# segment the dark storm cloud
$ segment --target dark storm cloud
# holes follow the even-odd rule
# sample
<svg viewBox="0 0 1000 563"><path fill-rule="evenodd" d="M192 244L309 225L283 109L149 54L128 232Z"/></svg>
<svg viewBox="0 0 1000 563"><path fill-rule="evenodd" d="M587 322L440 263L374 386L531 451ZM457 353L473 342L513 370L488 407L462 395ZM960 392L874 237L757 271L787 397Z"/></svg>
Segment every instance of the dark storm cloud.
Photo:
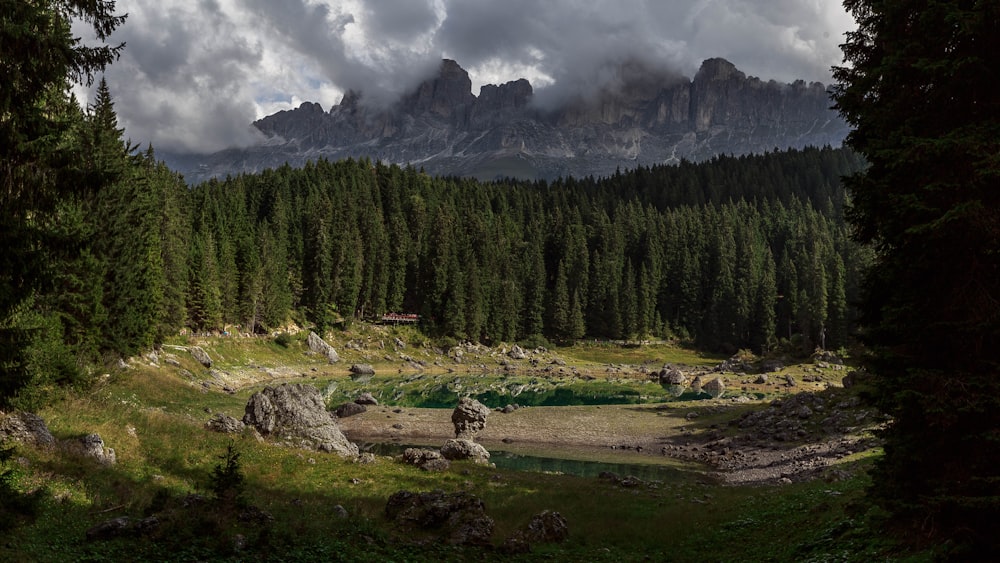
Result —
<svg viewBox="0 0 1000 563"><path fill-rule="evenodd" d="M385 104L433 73L442 57L453 58L469 71L476 90L483 83L529 78L536 88L536 99L544 105L614 89L631 75L667 80L679 73L691 77L703 59L724 56L748 74L785 81L797 79L829 81L829 67L840 62L838 45L852 23L837 2L826 0L504 0L162 0L158 2L118 0L119 11L130 13L127 22L112 39L128 42L123 58L107 72L121 122L133 141L173 150L208 151L256 141L248 124L258 117L308 101L320 102L327 110L349 89L361 90L369 103Z"/></svg>

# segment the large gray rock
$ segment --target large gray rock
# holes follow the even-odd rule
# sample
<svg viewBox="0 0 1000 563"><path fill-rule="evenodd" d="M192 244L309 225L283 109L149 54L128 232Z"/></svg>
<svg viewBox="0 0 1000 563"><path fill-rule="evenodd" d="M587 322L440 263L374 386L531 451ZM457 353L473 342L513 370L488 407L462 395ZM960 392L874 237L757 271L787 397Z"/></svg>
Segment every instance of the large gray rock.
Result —
<svg viewBox="0 0 1000 563"><path fill-rule="evenodd" d="M703 385L702 390L715 398L721 397L725 390L725 384L721 378L716 377Z"/></svg>
<svg viewBox="0 0 1000 563"><path fill-rule="evenodd" d="M116 465L116 455L114 449L105 447L103 440L99 434L93 433L79 438L67 440L62 444L66 451L74 455L91 458L104 465Z"/></svg>
<svg viewBox="0 0 1000 563"><path fill-rule="evenodd" d="M670 367L662 370L659 374L659 380L661 384L668 385L683 385L687 383L687 378L682 371L675 367Z"/></svg>
<svg viewBox="0 0 1000 563"><path fill-rule="evenodd" d="M478 432L485 428L487 418L490 412L489 408L482 404L476 400L469 397L462 397L454 411L451 418L455 428L455 434L456 438L461 438L470 439Z"/></svg>
<svg viewBox="0 0 1000 563"><path fill-rule="evenodd" d="M307 338L307 345L312 352L322 355L328 359L329 363L336 363L341 359L335 349L314 332L310 332Z"/></svg>
<svg viewBox="0 0 1000 563"><path fill-rule="evenodd" d="M352 364L349 369L350 372L356 375L374 375L375 371L373 367L369 364Z"/></svg>
<svg viewBox="0 0 1000 563"><path fill-rule="evenodd" d="M205 350L200 347L196 346L191 346L188 350L192 357L200 363L207 368L212 368L213 362L211 358Z"/></svg>
<svg viewBox="0 0 1000 563"><path fill-rule="evenodd" d="M272 435L292 439L298 439L302 446L326 452L333 452L345 456L357 456L359 452L357 445L348 441L337 425L333 414L327 411L320 392L314 386L302 384L283 384L276 387L268 387L250 397L246 406L243 423L252 426L264 436Z"/></svg>
<svg viewBox="0 0 1000 563"><path fill-rule="evenodd" d="M415 493L403 490L395 493L388 499L385 512L388 519L404 529L438 530L441 538L454 545L471 545L484 546L489 545L494 526L494 520L486 514L485 505L481 499L467 492L459 492L447 494L439 490L422 493Z"/></svg>
<svg viewBox="0 0 1000 563"><path fill-rule="evenodd" d="M441 448L441 455L449 460L471 460L478 464L488 464L490 459L490 453L481 445L471 440L463 439L450 439Z"/></svg>
<svg viewBox="0 0 1000 563"><path fill-rule="evenodd" d="M8 415L0 414L0 442L13 441L42 446L50 446L55 444L55 440L41 417L35 414L26 412L16 412Z"/></svg>

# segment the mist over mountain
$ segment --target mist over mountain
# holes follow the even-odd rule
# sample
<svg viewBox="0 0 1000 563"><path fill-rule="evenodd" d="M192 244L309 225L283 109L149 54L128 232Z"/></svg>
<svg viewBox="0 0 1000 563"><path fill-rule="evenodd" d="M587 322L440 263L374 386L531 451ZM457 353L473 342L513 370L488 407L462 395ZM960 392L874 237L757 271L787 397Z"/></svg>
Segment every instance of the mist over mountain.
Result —
<svg viewBox="0 0 1000 563"><path fill-rule="evenodd" d="M438 74L390 105L368 101L364 92L347 91L340 103L327 111L318 104L307 102L293 110L279 112L252 123L263 139L259 145L205 155L161 154L168 164L193 183L230 174L255 172L287 163L297 167L312 159L366 158L421 168L431 174L473 176L482 179L505 177L552 179L561 176L604 176L638 166L704 160L720 154L743 154L809 146L840 146L849 128L831 107L830 95L823 83L798 81L786 84L749 77L723 58L705 60L693 79L656 70L636 61L619 66L613 79L596 91L556 105L537 99L530 83L524 79L482 87L476 97L468 73L453 60L442 60Z"/></svg>

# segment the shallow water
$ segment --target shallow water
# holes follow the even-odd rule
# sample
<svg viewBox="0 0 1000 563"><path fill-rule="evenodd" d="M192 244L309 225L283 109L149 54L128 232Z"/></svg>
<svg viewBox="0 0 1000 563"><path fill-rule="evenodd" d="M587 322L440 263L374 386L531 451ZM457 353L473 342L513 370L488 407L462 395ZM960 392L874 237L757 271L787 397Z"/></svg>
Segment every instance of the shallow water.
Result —
<svg viewBox="0 0 1000 563"><path fill-rule="evenodd" d="M558 473L583 477L596 478L603 472L612 472L621 477L633 476L645 481L669 481L677 478L681 472L678 468L668 465L590 461L528 455L500 450L490 450L491 460L499 469L522 471ZM426 448L428 447L382 442L366 445L364 449L378 455L399 455L406 449L411 447Z"/></svg>

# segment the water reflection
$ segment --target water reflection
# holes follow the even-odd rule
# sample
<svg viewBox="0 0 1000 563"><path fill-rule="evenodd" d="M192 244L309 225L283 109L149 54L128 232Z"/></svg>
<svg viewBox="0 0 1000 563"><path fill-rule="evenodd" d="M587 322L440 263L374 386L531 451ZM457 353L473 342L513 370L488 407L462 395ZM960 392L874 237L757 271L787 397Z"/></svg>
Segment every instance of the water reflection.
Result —
<svg viewBox="0 0 1000 563"><path fill-rule="evenodd" d="M597 477L603 472L611 472L624 477L628 475L636 477L644 481L664 481L677 478L682 472L678 469L665 465L587 461L526 455L500 450L490 450L491 460L499 469L536 472L549 472L586 477ZM387 443L375 443L364 446L366 450L379 455L400 455L407 447L427 447Z"/></svg>

